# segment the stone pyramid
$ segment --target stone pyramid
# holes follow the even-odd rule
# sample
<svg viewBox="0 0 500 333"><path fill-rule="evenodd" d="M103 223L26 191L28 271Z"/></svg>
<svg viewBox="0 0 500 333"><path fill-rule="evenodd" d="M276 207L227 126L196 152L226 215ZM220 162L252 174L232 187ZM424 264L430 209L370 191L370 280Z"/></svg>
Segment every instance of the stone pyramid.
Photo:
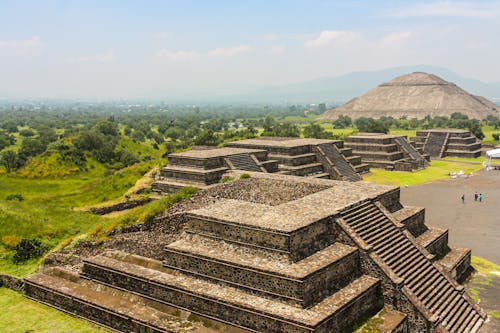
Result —
<svg viewBox="0 0 500 333"><path fill-rule="evenodd" d="M397 77L388 83L384 83L362 95L337 108L328 111L319 118L324 119L335 119L342 115L346 115L354 119L365 117L379 118L383 116L391 116L395 118L407 117L421 119L428 115L433 116L449 116L455 112L459 112L473 119L484 119L489 115L500 116L500 107L483 97L470 94L453 83L446 81L435 75L422 72L416 72Z"/></svg>

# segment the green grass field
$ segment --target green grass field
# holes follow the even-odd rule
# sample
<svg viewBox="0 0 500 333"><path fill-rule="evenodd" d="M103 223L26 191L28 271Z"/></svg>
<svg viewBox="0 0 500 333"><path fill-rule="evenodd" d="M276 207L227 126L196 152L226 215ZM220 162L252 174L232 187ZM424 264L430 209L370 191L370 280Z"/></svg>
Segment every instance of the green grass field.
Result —
<svg viewBox="0 0 500 333"><path fill-rule="evenodd" d="M0 311L0 332L5 333L60 333L65 332L70 333L90 333L97 332L106 333L111 331L106 329L39 303L29 300L19 293L10 290L5 288L0 288L0 307L3 311Z"/></svg>
<svg viewBox="0 0 500 333"><path fill-rule="evenodd" d="M461 159L457 158L452 160L437 160L431 161L430 166L422 170L412 172L392 171L388 171L381 169L372 168L370 174L364 176L362 180L378 184L383 184L399 186L410 186L449 178L449 173L462 171L467 174L481 170L483 158L481 157L477 159Z"/></svg>

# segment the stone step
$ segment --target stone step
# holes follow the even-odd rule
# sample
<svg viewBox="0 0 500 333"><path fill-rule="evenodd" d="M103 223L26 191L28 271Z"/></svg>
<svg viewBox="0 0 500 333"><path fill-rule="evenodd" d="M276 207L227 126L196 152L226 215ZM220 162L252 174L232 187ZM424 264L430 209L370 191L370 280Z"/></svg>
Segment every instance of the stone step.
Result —
<svg viewBox="0 0 500 333"><path fill-rule="evenodd" d="M403 152L399 151L388 152L378 151L373 151L355 150L354 153L359 156L360 156L362 161L366 163L370 163L374 161L380 161L393 162L404 159L404 155Z"/></svg>
<svg viewBox="0 0 500 333"><path fill-rule="evenodd" d="M111 329L123 332L147 332L151 333L170 332L201 332L195 324L174 315L174 309L165 305L137 295L105 286L101 284L79 278L77 274L56 268L47 270L43 273L37 273L25 279L25 293L27 297L56 308L60 310L88 320ZM209 329L208 332L216 332Z"/></svg>
<svg viewBox="0 0 500 333"><path fill-rule="evenodd" d="M384 217L379 215L375 215L369 220L368 220L364 223L362 227L357 227L357 232L360 236L364 237L368 237L370 235L374 232L376 232L384 230L393 226L389 225L391 224L385 223L386 222Z"/></svg>
<svg viewBox="0 0 500 333"><path fill-rule="evenodd" d="M386 239L387 238L392 237L398 234L400 231L393 226L389 224L385 224L385 225L384 229L383 229L378 232L372 232L372 233L365 236L364 239L366 239L367 243L373 246L373 245L377 244L378 240L382 241Z"/></svg>
<svg viewBox="0 0 500 333"><path fill-rule="evenodd" d="M382 245L387 243L387 242L392 244L399 239L400 239L400 231L394 228L395 229L390 230L376 239L371 240L369 244L375 248L382 246Z"/></svg>
<svg viewBox="0 0 500 333"><path fill-rule="evenodd" d="M357 218L357 215L367 210L373 210L373 206L371 202L367 201L363 203L354 207L346 210L342 212L342 215L343 219L347 222L351 220L353 218Z"/></svg>
<svg viewBox="0 0 500 333"><path fill-rule="evenodd" d="M385 306L382 310L372 317L353 333L405 333L409 332L407 316L403 313L393 309L386 307Z"/></svg>
<svg viewBox="0 0 500 333"><path fill-rule="evenodd" d="M435 302L435 297L439 297L443 292L444 294L444 288L447 284L449 282L444 279L440 279L435 283L429 283L433 285L433 288L427 288L422 290L422 292L417 295L420 299L424 300L425 304L431 306L434 300Z"/></svg>
<svg viewBox="0 0 500 333"><path fill-rule="evenodd" d="M381 216L380 212L374 209L370 209L372 210L367 210L359 213L355 218L350 218L347 220L349 224L353 227L358 228L362 228L374 218L380 217Z"/></svg>
<svg viewBox="0 0 500 333"><path fill-rule="evenodd" d="M380 280L364 275L354 280L345 287L308 309L256 295L243 290L197 278L161 267L161 263L138 256L115 252L92 258L84 262L83 272L87 278L148 297L202 315L209 315L217 319L260 332L330 332L345 331L353 323L352 317L356 321L363 320L382 307Z"/></svg>
<svg viewBox="0 0 500 333"><path fill-rule="evenodd" d="M439 274L432 274L427 277L414 286L412 286L412 289L415 295L419 296L422 299L426 298L425 297L425 291L430 292L433 288L432 289L433 285L435 287L439 285L445 280L444 277Z"/></svg>
<svg viewBox="0 0 500 333"><path fill-rule="evenodd" d="M226 157L235 169L247 171L262 172L261 168L252 157L251 155L247 154L233 154L235 155L230 155Z"/></svg>
<svg viewBox="0 0 500 333"><path fill-rule="evenodd" d="M452 327L454 327L459 326L459 322L461 322L462 317L466 317L468 312L470 311L468 304L465 299L462 298L458 305L450 312L449 318L449 322L446 326L447 329L453 332ZM464 312L466 313L464 316Z"/></svg>
<svg viewBox="0 0 500 333"><path fill-rule="evenodd" d="M311 177L321 179L330 179L330 174L329 174L325 172L320 172L322 173L318 173L310 175L308 176Z"/></svg>
<svg viewBox="0 0 500 333"><path fill-rule="evenodd" d="M312 153L305 153L307 154L293 155L268 154L269 158L270 159L277 160L279 164L287 165L291 166L295 166L313 163L317 162L316 158L316 154Z"/></svg>
<svg viewBox="0 0 500 333"><path fill-rule="evenodd" d="M337 242L324 249L317 252L306 258L294 263L288 262L288 257L263 250L252 249L245 247L196 235L185 234L178 240L166 247L164 266L186 273L254 291L264 295L280 298L293 303L308 307L333 293L345 285L353 278L359 275L359 254L357 249Z"/></svg>
<svg viewBox="0 0 500 333"><path fill-rule="evenodd" d="M396 237L387 239L383 242L381 242L375 245L374 248L380 256L384 256L387 253L393 252L397 252L400 246L400 242L404 242L404 236L397 232Z"/></svg>
<svg viewBox="0 0 500 333"><path fill-rule="evenodd" d="M366 163L360 163L362 164L353 165L353 166L357 173L361 174L366 173L368 173L370 168L370 165Z"/></svg>
<svg viewBox="0 0 500 333"><path fill-rule="evenodd" d="M223 167L211 169L206 169L175 166L166 166L161 169L161 176L167 178L172 178L180 180L185 180L204 183L208 185L217 183L221 178L223 174L230 169Z"/></svg>
<svg viewBox="0 0 500 333"><path fill-rule="evenodd" d="M290 175L300 176L304 176L310 174L322 172L324 172L322 163L310 163L308 164L300 165L296 166L280 165L280 170L284 170L289 172Z"/></svg>
<svg viewBox="0 0 500 333"><path fill-rule="evenodd" d="M418 251L414 251L404 260L399 261L391 266L390 267L395 273L401 277L405 277L412 273L415 270L421 268L425 264L425 260L421 259L421 255Z"/></svg>
<svg viewBox="0 0 500 333"><path fill-rule="evenodd" d="M180 190L185 187L192 186L201 189L205 189L210 187L210 185L206 185L205 183L179 179L173 178L164 178L166 179L157 180L152 183L152 191L156 192L160 192L168 194L174 193Z"/></svg>
<svg viewBox="0 0 500 333"><path fill-rule="evenodd" d="M344 156L349 163L353 166L355 165L359 165L361 162L361 157L358 155L353 155L345 156L344 154Z"/></svg>
<svg viewBox="0 0 500 333"><path fill-rule="evenodd" d="M467 327L473 322L475 318L480 317L474 311L470 311L464 315L462 319L458 324L456 327L451 327L456 330L461 329L461 332L466 332Z"/></svg>
<svg viewBox="0 0 500 333"><path fill-rule="evenodd" d="M401 262L391 267L398 275L410 281L410 278L415 276L414 274L428 266L429 264L423 255L418 251L416 251L404 261Z"/></svg>
<svg viewBox="0 0 500 333"><path fill-rule="evenodd" d="M436 278L436 279L440 277L440 275L428 261L422 268L416 271L410 276L406 279L409 281L405 284L416 294L418 291L420 286L430 279Z"/></svg>
<svg viewBox="0 0 500 333"><path fill-rule="evenodd" d="M442 305L436 312L442 319L443 317L443 324L448 326L449 322L449 315L455 307L459 306L464 299L458 293L454 293L449 299L442 304Z"/></svg>
<svg viewBox="0 0 500 333"><path fill-rule="evenodd" d="M417 243L428 250L432 254L439 258L443 257L449 250L448 245L448 230L439 228L431 227L426 231L418 236L416 239Z"/></svg>
<svg viewBox="0 0 500 333"><path fill-rule="evenodd" d="M393 244L389 251L385 252L388 254L380 253L380 257L383 258L384 262L391 266L396 264L401 261L403 261L409 256L413 254L417 249L409 242L404 242L403 245L399 244Z"/></svg>

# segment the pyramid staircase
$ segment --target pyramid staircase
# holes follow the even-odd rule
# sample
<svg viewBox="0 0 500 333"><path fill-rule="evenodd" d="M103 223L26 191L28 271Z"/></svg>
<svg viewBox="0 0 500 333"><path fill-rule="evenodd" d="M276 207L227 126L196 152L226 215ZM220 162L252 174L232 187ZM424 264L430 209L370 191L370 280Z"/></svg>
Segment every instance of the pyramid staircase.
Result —
<svg viewBox="0 0 500 333"><path fill-rule="evenodd" d="M415 137L411 138L412 144L418 150L430 155L431 157L440 158L449 156L452 157L475 158L481 155L481 149L482 145L480 140L475 137L470 131L455 129L436 129L432 130L422 130L417 132Z"/></svg>
<svg viewBox="0 0 500 333"><path fill-rule="evenodd" d="M429 165L429 163L412 145L406 140L402 137L396 137L395 140L396 144L398 144L413 160L418 161L419 164L421 164L421 168L423 168Z"/></svg>
<svg viewBox="0 0 500 333"><path fill-rule="evenodd" d="M326 157L332 167L336 168L339 172L342 180L355 181L361 180L360 176L353 167L335 145L331 144L321 144L316 147L321 154Z"/></svg>
<svg viewBox="0 0 500 333"><path fill-rule="evenodd" d="M226 160L228 160L231 167L231 169L258 172L268 172L264 168L259 166L252 155L248 154L236 154L232 155L226 156Z"/></svg>
<svg viewBox="0 0 500 333"><path fill-rule="evenodd" d="M396 276L404 279L404 284L416 298L417 302L422 306L429 315L429 319L436 317L446 332L477 332L484 321L485 316L481 311L468 297L464 292L464 288L460 286L440 270L431 260L429 253L418 245L414 238L408 233L404 233L398 225L386 215L382 208L369 201L344 211L341 215L343 220L354 235L363 241L389 268Z"/></svg>

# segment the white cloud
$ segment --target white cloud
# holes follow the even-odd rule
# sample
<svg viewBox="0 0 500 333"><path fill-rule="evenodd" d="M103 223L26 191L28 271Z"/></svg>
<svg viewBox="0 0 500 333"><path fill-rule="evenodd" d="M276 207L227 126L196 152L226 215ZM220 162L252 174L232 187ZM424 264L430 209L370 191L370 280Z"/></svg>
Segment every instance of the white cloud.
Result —
<svg viewBox="0 0 500 333"><path fill-rule="evenodd" d="M171 51L166 49L162 49L155 54L156 57L166 59L170 61L192 60L197 58L201 55L200 54L194 51Z"/></svg>
<svg viewBox="0 0 500 333"><path fill-rule="evenodd" d="M90 55L86 55L78 57L71 59L71 62L80 63L107 63L113 61L115 58L114 51L111 49L101 54Z"/></svg>
<svg viewBox="0 0 500 333"><path fill-rule="evenodd" d="M459 17L484 18L498 16L500 13L500 3L463 2L447 1L436 1L438 2L422 3L418 3L413 5L392 10L390 16L401 18L414 17Z"/></svg>
<svg viewBox="0 0 500 333"><path fill-rule="evenodd" d="M20 55L24 56L37 54L44 48L44 44L38 36L33 36L32 38L24 40L0 40L0 54L9 54Z"/></svg>
<svg viewBox="0 0 500 333"><path fill-rule="evenodd" d="M305 43L305 47L321 47L329 45L336 41L349 41L354 39L359 36L359 33L350 31L343 31L327 30L323 30L319 35L319 36L314 39L307 40Z"/></svg>
<svg viewBox="0 0 500 333"><path fill-rule="evenodd" d="M401 32L393 33L383 37L380 41L380 44L385 45L391 45L400 43L410 39L412 35L412 33L408 31L404 31L406 32Z"/></svg>
<svg viewBox="0 0 500 333"><path fill-rule="evenodd" d="M232 57L246 52L250 50L250 47L246 45L239 45L241 46L226 48L217 48L209 52L208 51L208 56L215 57Z"/></svg>

